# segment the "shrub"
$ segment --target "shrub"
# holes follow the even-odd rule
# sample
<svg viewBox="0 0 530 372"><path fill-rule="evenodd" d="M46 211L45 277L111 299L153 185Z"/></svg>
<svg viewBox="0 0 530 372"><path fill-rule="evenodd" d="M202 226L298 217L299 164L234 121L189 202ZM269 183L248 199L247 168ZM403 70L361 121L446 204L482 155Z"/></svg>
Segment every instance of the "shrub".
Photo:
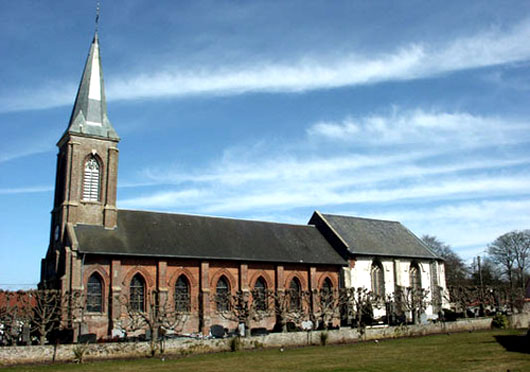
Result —
<svg viewBox="0 0 530 372"><path fill-rule="evenodd" d="M240 337L236 337L238 336L231 338L230 343L230 350L233 352L239 351L241 348L241 341Z"/></svg>
<svg viewBox="0 0 530 372"><path fill-rule="evenodd" d="M321 346L325 346L327 344L328 338L329 336L327 332L321 332L320 335L320 342Z"/></svg>
<svg viewBox="0 0 530 372"><path fill-rule="evenodd" d="M83 363L85 354L88 350L88 343L84 343L86 344L79 344L73 347L72 352L73 350L74 356L74 362L78 363L79 364Z"/></svg>
<svg viewBox="0 0 530 372"><path fill-rule="evenodd" d="M492 321L491 326L492 324L492 328L497 328L504 329L509 327L509 322L507 317L506 316L506 315L499 313L498 313L493 317Z"/></svg>

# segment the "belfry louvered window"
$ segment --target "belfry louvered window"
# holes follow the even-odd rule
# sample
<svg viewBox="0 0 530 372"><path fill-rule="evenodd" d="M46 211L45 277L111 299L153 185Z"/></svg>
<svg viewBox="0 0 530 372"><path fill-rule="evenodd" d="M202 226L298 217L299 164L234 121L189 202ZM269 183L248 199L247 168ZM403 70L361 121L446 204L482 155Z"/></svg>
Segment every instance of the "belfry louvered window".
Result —
<svg viewBox="0 0 530 372"><path fill-rule="evenodd" d="M99 201L100 179L100 167L98 162L95 157L92 156L86 161L84 169L83 184L83 200L88 201Z"/></svg>

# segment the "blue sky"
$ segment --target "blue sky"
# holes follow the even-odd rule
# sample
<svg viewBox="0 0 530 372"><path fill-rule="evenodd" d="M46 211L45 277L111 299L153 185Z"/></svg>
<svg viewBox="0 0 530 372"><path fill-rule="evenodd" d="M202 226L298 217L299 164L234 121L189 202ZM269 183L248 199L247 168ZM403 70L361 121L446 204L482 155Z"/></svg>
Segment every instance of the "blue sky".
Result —
<svg viewBox="0 0 530 372"><path fill-rule="evenodd" d="M465 260L482 253L489 243L504 232L530 227L530 3L526 1L468 1L463 8L462 2L406 1L161 1L103 1L99 35L110 119L120 136L118 208L169 211L306 224L313 211L398 220L418 235L431 234L451 245ZM17 288L38 283L41 259L47 250L56 156L55 144L66 128L94 29L95 1L0 1L0 207L0 287Z"/></svg>

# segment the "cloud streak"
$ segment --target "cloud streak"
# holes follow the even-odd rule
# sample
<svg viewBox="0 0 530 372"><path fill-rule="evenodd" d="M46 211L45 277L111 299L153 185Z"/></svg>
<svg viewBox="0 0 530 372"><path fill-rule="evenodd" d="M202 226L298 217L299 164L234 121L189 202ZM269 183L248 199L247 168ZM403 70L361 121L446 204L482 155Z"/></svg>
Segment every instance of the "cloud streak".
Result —
<svg viewBox="0 0 530 372"><path fill-rule="evenodd" d="M112 100L133 100L147 98L204 95L231 95L252 92L300 92L349 86L372 84L381 82L417 79L454 71L504 64L530 59L530 45L527 41L530 37L530 20L526 20L507 30L492 28L469 37L464 37L442 44L417 43L406 45L393 51L366 56L351 53L338 56L327 56L292 58L292 62L280 64L268 61L259 62L251 65L224 66L214 69L205 66L194 69L183 70L178 67L169 67L162 72L141 74L133 76L124 75L116 79L110 79L107 88L107 97ZM74 88L69 83L65 89L63 83L30 92L11 93L0 100L0 112L43 108L71 104Z"/></svg>
<svg viewBox="0 0 530 372"><path fill-rule="evenodd" d="M476 116L466 112L450 112L428 111L419 109L404 111L394 107L391 113L386 115L375 115L359 118L347 117L343 120L338 122L323 121L314 124L308 128L307 134L317 139L324 139L341 142L352 142L364 145L387 145L420 144L439 145L450 144L454 146L475 146L486 143L494 143L499 145L521 141L527 141L530 137L528 133L530 122L517 121L501 118Z"/></svg>

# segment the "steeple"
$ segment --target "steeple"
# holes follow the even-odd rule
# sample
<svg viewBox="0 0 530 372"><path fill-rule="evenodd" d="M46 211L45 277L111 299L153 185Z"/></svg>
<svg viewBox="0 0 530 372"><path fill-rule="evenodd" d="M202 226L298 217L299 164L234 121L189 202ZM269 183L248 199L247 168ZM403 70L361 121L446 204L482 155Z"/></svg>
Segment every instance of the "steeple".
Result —
<svg viewBox="0 0 530 372"><path fill-rule="evenodd" d="M103 75L100 56L98 35L96 31L91 45L76 98L72 113L66 133L77 134L105 138L118 141L119 138L107 116L107 108L105 96Z"/></svg>

